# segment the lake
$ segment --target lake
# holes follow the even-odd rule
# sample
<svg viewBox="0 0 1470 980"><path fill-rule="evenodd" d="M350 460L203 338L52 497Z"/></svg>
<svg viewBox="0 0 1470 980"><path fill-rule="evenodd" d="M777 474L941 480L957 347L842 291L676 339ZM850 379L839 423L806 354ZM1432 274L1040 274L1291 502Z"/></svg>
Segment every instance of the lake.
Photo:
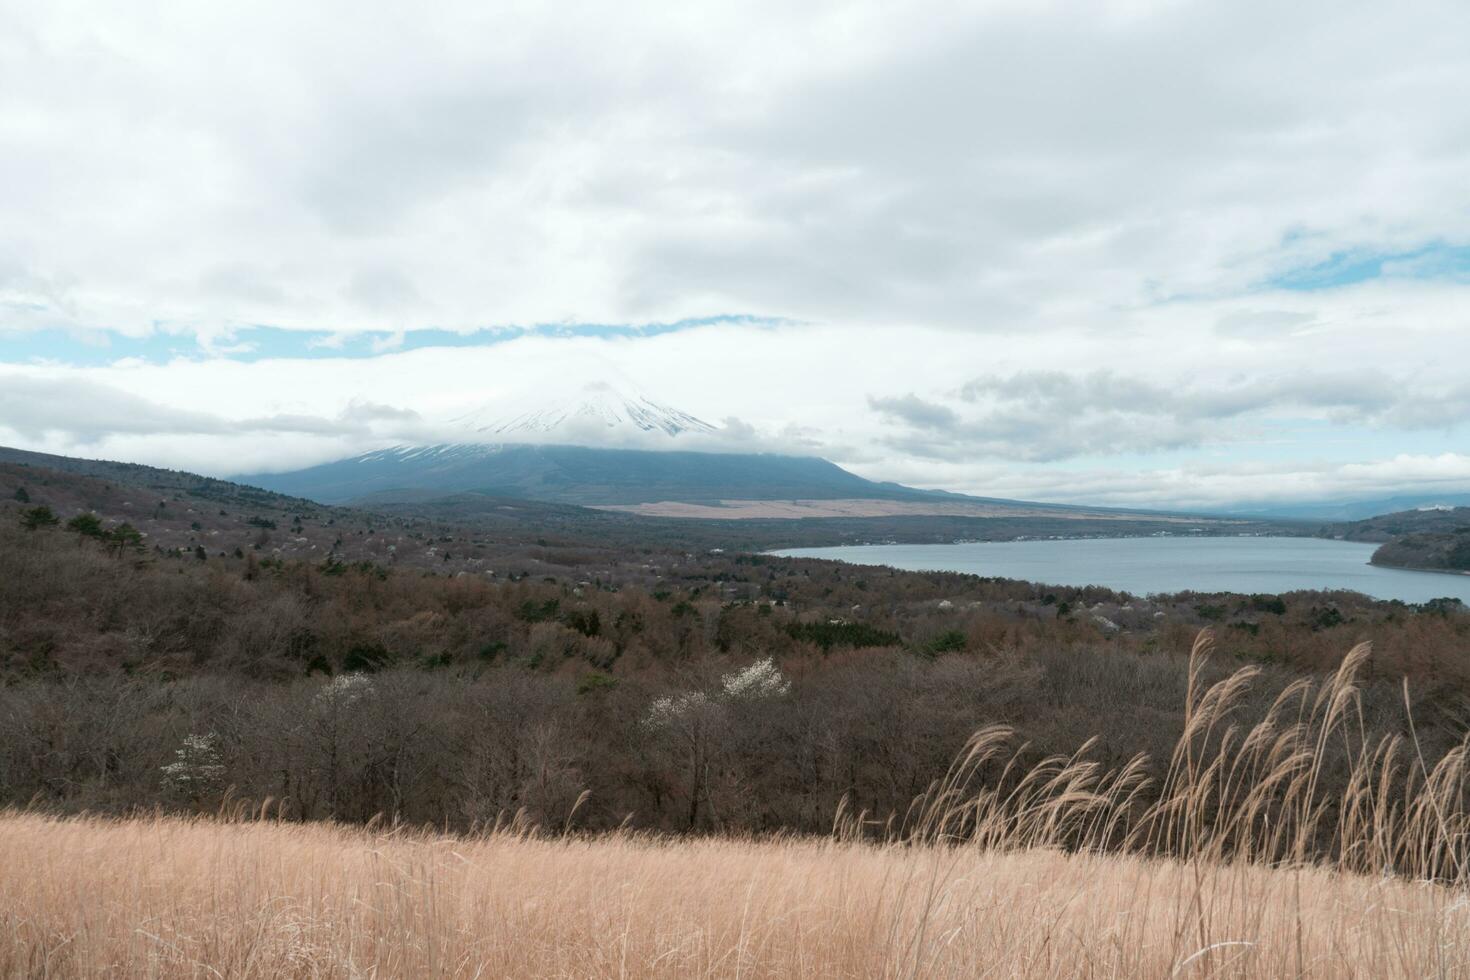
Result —
<svg viewBox="0 0 1470 980"><path fill-rule="evenodd" d="M949 571L1059 585L1096 585L1140 595L1183 591L1253 593L1281 593L1298 590L1353 590L1376 598L1421 603L1437 597L1456 597L1470 605L1470 576L1381 568L1368 563L1377 545L1310 538L1270 537L1171 537L995 542L924 545L895 544L786 549L776 555L833 559L863 565L880 565L915 571Z"/></svg>

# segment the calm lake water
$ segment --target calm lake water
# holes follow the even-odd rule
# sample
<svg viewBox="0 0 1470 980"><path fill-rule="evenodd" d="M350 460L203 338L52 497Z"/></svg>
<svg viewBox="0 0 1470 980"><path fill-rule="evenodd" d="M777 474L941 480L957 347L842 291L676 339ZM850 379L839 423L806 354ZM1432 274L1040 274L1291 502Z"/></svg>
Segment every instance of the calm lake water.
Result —
<svg viewBox="0 0 1470 980"><path fill-rule="evenodd" d="M1236 537L1132 538L918 545L873 545L790 549L776 553L787 556L833 559L859 564L889 566L909 570L942 570L1060 585L1098 585L1139 595L1184 591L1254 593L1280 593L1298 590L1354 590L1377 598L1419 603L1438 597L1456 597L1470 604L1470 577L1382 568L1367 564L1377 545L1305 538Z"/></svg>

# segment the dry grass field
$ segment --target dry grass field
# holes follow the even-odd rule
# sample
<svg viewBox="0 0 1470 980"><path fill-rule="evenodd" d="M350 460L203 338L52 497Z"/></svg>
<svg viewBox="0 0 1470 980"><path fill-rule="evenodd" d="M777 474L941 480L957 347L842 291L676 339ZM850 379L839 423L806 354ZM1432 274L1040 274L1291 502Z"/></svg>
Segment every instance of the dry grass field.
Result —
<svg viewBox="0 0 1470 980"><path fill-rule="evenodd" d="M219 818L61 818L17 811L0 817L0 976L279 977L1458 977L1470 975L1465 744L1430 764L1412 738L1366 739L1353 681L1369 652L1360 646L1329 683L1294 685L1266 719L1243 731L1231 725L1231 710L1254 676L1250 668L1208 688L1190 683L1186 729L1159 786L1144 778L1144 760L1105 770L1080 753L1018 768L1004 730L986 730L910 814L880 821L841 811L828 839L673 838L624 833L581 836L538 833L517 823L470 836L243 818L244 806ZM1197 647L1193 679L1209 642Z"/></svg>
<svg viewBox="0 0 1470 980"><path fill-rule="evenodd" d="M1295 871L1091 855L789 840L542 839L500 832L475 839L380 833L327 826L170 819L112 822L12 814L0 820L0 975L7 977L986 977L1455 977L1470 974L1470 901L1447 887L1317 869Z"/></svg>

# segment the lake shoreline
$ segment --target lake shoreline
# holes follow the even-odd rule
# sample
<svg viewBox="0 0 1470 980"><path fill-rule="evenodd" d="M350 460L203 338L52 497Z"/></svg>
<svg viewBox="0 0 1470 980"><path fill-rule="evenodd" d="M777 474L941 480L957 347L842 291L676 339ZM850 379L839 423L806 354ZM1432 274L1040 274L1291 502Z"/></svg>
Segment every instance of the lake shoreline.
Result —
<svg viewBox="0 0 1470 980"><path fill-rule="evenodd" d="M1444 597L1470 603L1470 577L1424 579L1419 570L1372 564L1373 544L1306 536L1206 535L1142 536L915 545L891 544L782 549L772 553L786 557L816 558L920 572L952 572L1064 587L1098 586L1138 596L1175 595L1183 592L1281 595L1293 592L1354 592L1379 600L1420 604Z"/></svg>
<svg viewBox="0 0 1470 980"><path fill-rule="evenodd" d="M1375 567L1393 570L1431 573L1436 574L1463 577L1470 577L1470 571L1414 565L1406 565L1375 561L1370 559L1370 564Z"/></svg>

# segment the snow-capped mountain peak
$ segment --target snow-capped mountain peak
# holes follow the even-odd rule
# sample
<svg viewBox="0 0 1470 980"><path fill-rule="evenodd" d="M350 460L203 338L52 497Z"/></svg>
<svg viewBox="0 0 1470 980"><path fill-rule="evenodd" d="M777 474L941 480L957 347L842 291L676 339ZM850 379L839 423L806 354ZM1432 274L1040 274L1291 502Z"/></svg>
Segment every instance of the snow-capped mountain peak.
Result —
<svg viewBox="0 0 1470 980"><path fill-rule="evenodd" d="M655 401L640 393L605 382L592 382L566 395L550 398L528 408L497 406L475 411L454 420L454 424L467 431L475 441L589 442L596 444L634 440L643 442L652 437L674 437L686 434L708 434L718 431L717 427L691 414Z"/></svg>

